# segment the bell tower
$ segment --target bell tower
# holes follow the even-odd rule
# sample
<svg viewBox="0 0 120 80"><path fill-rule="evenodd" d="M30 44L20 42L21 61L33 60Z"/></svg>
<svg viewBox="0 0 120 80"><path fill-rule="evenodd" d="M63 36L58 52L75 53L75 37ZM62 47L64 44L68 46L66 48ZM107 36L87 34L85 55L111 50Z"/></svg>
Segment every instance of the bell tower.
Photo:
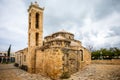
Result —
<svg viewBox="0 0 120 80"><path fill-rule="evenodd" d="M35 72L36 58L36 48L42 46L42 42L43 32L43 14L44 8L39 7L39 4L38 6L37 2L33 3L31 3L30 7L29 5L28 14L28 71L31 72Z"/></svg>

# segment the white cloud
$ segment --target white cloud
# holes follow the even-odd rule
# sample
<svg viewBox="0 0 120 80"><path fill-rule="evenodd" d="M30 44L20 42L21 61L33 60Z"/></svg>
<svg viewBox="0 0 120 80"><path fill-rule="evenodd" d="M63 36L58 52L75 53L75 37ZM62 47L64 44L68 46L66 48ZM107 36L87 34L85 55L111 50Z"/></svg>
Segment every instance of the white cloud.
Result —
<svg viewBox="0 0 120 80"><path fill-rule="evenodd" d="M22 48L24 46L27 40L27 26L26 28L27 24L27 14L26 14L27 12L24 1L22 0L17 1L15 0L3 0L2 2L1 0L0 7L1 12L0 15L0 21L1 25L0 26L0 36L1 50L2 50L3 47L3 51L4 50L8 48L9 44L12 44L12 46L17 46L17 48L15 49ZM4 44L2 43L3 41L1 41L1 40L5 40L4 41ZM24 45L19 45L22 43ZM1 46L6 46L6 48L4 47ZM13 50L14 52L14 49Z"/></svg>
<svg viewBox="0 0 120 80"><path fill-rule="evenodd" d="M120 14L115 12L112 13L112 14L105 18L101 20L97 21L92 20L92 18L88 17L85 19L84 24L81 29L80 32L82 32L82 36L83 34L84 36L82 40L84 43L82 44L86 45L86 43L90 43L89 44L94 46L95 47L97 48L98 46L98 48L103 47L107 44L109 43L110 47L114 47L114 44L119 41L120 43L120 34L118 37L117 35L117 39L114 35L114 37L105 38L108 36L109 36L110 33L113 33L111 29L112 28L114 27L115 29L115 26L119 26L120 29L120 24L119 22L120 18ZM87 37L86 35L87 32ZM92 44L91 43L92 41Z"/></svg>
<svg viewBox="0 0 120 80"><path fill-rule="evenodd" d="M92 45L96 48L105 47L113 47L118 45L120 41L120 34L118 29L120 29L120 22L119 24L120 18L120 12L119 8L120 3L115 0L110 0L108 3L108 0L90 0L92 1L86 0L46 0L40 1L42 0L37 0L40 5L42 5L42 7L45 7L44 14L44 36L48 35L54 32L64 29L75 34L75 38L81 40L84 46L91 45ZM27 46L27 29L28 25L27 10L29 6L31 1L33 2L36 0L28 0L30 1L24 0L1 0L0 3L0 28L0 42L1 46L0 47L1 51L3 48L5 51L5 45L7 49L9 45L9 44L13 44L13 51L20 49L21 49Z"/></svg>

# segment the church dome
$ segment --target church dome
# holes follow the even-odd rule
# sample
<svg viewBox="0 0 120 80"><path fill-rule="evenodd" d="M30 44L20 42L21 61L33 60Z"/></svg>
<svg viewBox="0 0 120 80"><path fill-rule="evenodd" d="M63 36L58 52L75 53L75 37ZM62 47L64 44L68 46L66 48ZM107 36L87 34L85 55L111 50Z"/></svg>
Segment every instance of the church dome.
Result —
<svg viewBox="0 0 120 80"><path fill-rule="evenodd" d="M60 36L58 36L53 39L66 39L64 37L59 35Z"/></svg>
<svg viewBox="0 0 120 80"><path fill-rule="evenodd" d="M61 30L57 32L53 33L53 35L59 33L65 33L70 34L74 36L75 35L71 33L66 31L64 30L65 29Z"/></svg>
<svg viewBox="0 0 120 80"><path fill-rule="evenodd" d="M70 46L79 46L81 45L76 42L72 41L71 42Z"/></svg>

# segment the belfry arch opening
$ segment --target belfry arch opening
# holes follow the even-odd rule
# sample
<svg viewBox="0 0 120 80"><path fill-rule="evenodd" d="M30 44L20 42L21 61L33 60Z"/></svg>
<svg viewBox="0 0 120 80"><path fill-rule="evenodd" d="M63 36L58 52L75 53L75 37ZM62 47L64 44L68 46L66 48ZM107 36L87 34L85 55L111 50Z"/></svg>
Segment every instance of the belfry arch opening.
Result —
<svg viewBox="0 0 120 80"><path fill-rule="evenodd" d="M36 33L36 46L38 46L39 42L39 33Z"/></svg>
<svg viewBox="0 0 120 80"><path fill-rule="evenodd" d="M36 28L39 28L39 13L36 13L36 26L35 24Z"/></svg>
<svg viewBox="0 0 120 80"><path fill-rule="evenodd" d="M29 13L29 30L31 27L31 13Z"/></svg>

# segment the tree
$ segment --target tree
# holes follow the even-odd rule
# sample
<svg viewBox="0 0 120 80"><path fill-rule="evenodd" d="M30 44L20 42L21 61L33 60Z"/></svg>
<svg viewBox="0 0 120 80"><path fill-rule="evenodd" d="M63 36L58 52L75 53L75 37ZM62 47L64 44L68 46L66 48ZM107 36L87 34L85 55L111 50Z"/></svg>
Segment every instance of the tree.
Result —
<svg viewBox="0 0 120 80"><path fill-rule="evenodd" d="M102 55L103 59L107 59L120 58L120 49L115 47L113 48L108 48L110 49L102 48L99 50L92 51L92 59L100 59L100 55L101 57ZM101 53L103 54L100 54Z"/></svg>

